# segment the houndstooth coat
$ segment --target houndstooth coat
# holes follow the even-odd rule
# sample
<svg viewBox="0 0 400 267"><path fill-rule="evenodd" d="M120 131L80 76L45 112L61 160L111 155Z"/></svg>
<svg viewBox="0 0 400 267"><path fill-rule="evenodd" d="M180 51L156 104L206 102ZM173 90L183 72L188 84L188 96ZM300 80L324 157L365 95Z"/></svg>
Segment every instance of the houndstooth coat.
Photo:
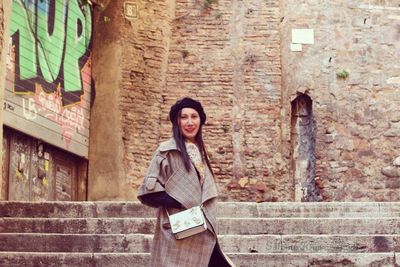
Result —
<svg viewBox="0 0 400 267"><path fill-rule="evenodd" d="M192 164L189 174L186 170L180 157L180 151L179 151L173 138L160 144L154 155L147 173L140 188L138 198L141 202L141 196L152 193L165 191L173 198L182 204L186 209L194 206L203 205L204 214L207 220L207 231L179 240L175 239L171 231L168 218L164 208L159 208L157 212L157 220L151 253L150 266L165 267L207 267L214 248L217 242L216 202L217 192L217 188L210 170L207 167L202 188L200 184L194 164ZM178 209L169 209L170 215L181 210ZM231 262L221 251L229 263Z"/></svg>

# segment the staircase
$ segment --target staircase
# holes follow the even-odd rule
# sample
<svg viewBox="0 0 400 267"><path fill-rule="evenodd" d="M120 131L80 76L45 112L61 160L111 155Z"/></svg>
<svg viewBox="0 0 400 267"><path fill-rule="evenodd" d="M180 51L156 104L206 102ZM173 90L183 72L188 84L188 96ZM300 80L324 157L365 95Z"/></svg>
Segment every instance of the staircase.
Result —
<svg viewBox="0 0 400 267"><path fill-rule="evenodd" d="M219 219L220 241L224 250L238 266L248 267L263 266L321 266L325 267L338 266L400 266L400 203L390 203L386 202L346 203L331 202L325 203L240 203L227 202L219 204ZM0 266L95 266L116 267L131 266L139 267L147 266L155 221L155 211L136 202L0 202Z"/></svg>

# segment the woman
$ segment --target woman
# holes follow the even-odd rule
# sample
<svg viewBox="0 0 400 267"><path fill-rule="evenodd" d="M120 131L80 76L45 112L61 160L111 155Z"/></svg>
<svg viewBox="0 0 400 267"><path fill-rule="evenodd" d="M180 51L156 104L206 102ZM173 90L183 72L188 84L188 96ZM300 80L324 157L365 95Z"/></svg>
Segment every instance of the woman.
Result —
<svg viewBox="0 0 400 267"><path fill-rule="evenodd" d="M186 97L176 102L171 108L169 114L173 131L173 138L160 144L154 154L147 174L140 188L138 198L143 204L158 208L156 228L152 247L150 265L155 266L181 267L234 266L221 250L217 240L216 204L217 190L209 160L204 145L202 137L202 127L206 120L206 115L201 104L197 101ZM201 204L208 230L183 239L176 239L172 233L167 213L172 214Z"/></svg>

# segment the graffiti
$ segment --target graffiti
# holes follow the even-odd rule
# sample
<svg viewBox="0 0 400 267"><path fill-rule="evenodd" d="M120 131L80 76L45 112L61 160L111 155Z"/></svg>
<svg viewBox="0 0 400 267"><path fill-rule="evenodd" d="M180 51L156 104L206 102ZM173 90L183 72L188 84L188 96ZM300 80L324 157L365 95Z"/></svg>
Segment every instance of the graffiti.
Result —
<svg viewBox="0 0 400 267"><path fill-rule="evenodd" d="M15 127L26 133L36 137L40 136L43 140L83 156L87 156L90 104L91 78L91 50L92 16L90 7L85 0L13 0L9 37L10 42L6 64L6 83L5 102L3 106L8 119L7 123L11 127ZM20 125L28 125L22 129Z"/></svg>
<svg viewBox="0 0 400 267"><path fill-rule="evenodd" d="M61 112L61 101L58 99L57 98L55 94L47 95L43 92L41 92L36 96L38 96L37 99L38 104L41 106L41 109L46 109L56 114L60 114Z"/></svg>
<svg viewBox="0 0 400 267"><path fill-rule="evenodd" d="M91 11L88 6L77 0L13 0L10 34L15 55L15 62L14 93L35 93L36 84L40 84L46 93L53 93L60 89L61 93L62 105L64 106L79 103L84 92L84 88L88 86L86 76L91 75L84 72L91 71L84 67L89 59L89 50L91 35Z"/></svg>
<svg viewBox="0 0 400 267"><path fill-rule="evenodd" d="M37 110L33 99L28 99L28 100L23 98L22 100L23 106L23 114L25 118L29 120L33 120L37 118Z"/></svg>
<svg viewBox="0 0 400 267"><path fill-rule="evenodd" d="M81 108L72 107L71 110L67 109L64 110L61 117L63 125L68 125L72 128L80 129L83 128L83 124L84 120L83 111Z"/></svg>
<svg viewBox="0 0 400 267"><path fill-rule="evenodd" d="M61 129L61 138L64 142L66 148L68 148L72 139L73 133L78 130L82 130L85 128L84 121L85 119L84 108L77 105L70 107L64 107L62 104L61 94L58 89L57 93L49 94L45 93L39 84L36 88L35 98L22 98L22 106L24 118L28 120L33 120L38 119L38 113L59 125Z"/></svg>
<svg viewBox="0 0 400 267"><path fill-rule="evenodd" d="M46 117L63 127L67 127L80 130L84 129L84 109L80 106L75 105L71 107L65 108L62 104L62 100L59 92L54 94L46 94L39 85L36 89L35 100L34 99L37 108L36 112L40 112Z"/></svg>
<svg viewBox="0 0 400 267"><path fill-rule="evenodd" d="M8 110L12 112L14 112L15 108L15 106L11 104L6 102L5 100L3 103L3 110Z"/></svg>

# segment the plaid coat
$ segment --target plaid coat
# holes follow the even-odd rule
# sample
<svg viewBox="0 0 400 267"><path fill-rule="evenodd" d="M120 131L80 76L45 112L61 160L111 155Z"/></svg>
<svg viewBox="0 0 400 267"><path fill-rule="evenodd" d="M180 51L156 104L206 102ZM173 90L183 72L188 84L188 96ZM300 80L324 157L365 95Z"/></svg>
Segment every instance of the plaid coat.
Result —
<svg viewBox="0 0 400 267"><path fill-rule="evenodd" d="M180 157L180 151L179 151L173 138L160 144L154 155L147 173L139 190L138 199L142 201L141 196L152 193L164 191L183 205L185 209L202 204L207 223L207 231L179 240L175 239L171 231L167 214L164 208L159 208L157 214L157 220L151 253L150 266L165 267L207 267L213 250L217 242L216 202L217 192L217 188L210 170L207 167L202 188L200 184L194 164L192 164L189 174L186 170ZM170 215L181 210L178 209L169 209ZM229 263L231 263L229 259L224 255Z"/></svg>

